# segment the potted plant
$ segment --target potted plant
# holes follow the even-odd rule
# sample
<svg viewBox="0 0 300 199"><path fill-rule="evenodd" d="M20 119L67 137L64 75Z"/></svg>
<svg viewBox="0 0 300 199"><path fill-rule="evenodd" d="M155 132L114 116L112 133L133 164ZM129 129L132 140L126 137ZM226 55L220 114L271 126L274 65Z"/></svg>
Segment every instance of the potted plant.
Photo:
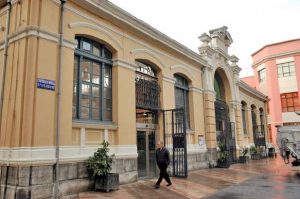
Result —
<svg viewBox="0 0 300 199"><path fill-rule="evenodd" d="M229 152L227 151L226 146L224 142L219 142L218 147L219 147L219 151L217 153L217 167L222 168L229 168L230 166Z"/></svg>
<svg viewBox="0 0 300 199"><path fill-rule="evenodd" d="M250 148L251 159L255 160L259 160L260 158L260 153L259 155L258 151L256 147L252 145Z"/></svg>
<svg viewBox="0 0 300 199"><path fill-rule="evenodd" d="M109 147L108 149L109 144L107 141L103 141L102 145L104 145L102 147L97 149L93 156L88 159L86 163L87 169L91 177L94 179L95 183L95 190L103 190L107 192L111 190L118 190L119 186L119 177L118 173L110 173L110 172L112 168L113 159L116 155L109 155Z"/></svg>
<svg viewBox="0 0 300 199"><path fill-rule="evenodd" d="M239 163L246 163L247 162L247 158L249 158L245 155L248 153L248 148L246 147L242 147L244 148L241 148L239 159Z"/></svg>

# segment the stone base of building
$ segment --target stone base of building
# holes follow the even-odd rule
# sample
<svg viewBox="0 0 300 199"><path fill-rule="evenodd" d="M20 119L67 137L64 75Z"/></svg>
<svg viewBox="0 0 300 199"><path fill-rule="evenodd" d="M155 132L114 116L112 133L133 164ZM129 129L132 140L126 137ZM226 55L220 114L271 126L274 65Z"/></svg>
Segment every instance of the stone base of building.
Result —
<svg viewBox="0 0 300 199"><path fill-rule="evenodd" d="M206 168L208 168L208 165L207 152L202 152L198 153L188 153L187 155L187 159L188 171L196 170Z"/></svg>
<svg viewBox="0 0 300 199"><path fill-rule="evenodd" d="M0 199L47 199L53 198L54 193L55 171L55 165L44 165L26 166L16 165L8 166L0 165L0 183L1 187L0 192ZM71 195L76 195L76 194L94 189L93 184L94 186L93 180L89 179L87 170L84 162L78 162L74 163L64 163L60 164L59 188L61 198L70 198ZM118 171L119 174L120 184L128 183L137 181L137 158L132 159L117 159L113 166L112 172Z"/></svg>
<svg viewBox="0 0 300 199"><path fill-rule="evenodd" d="M208 164L209 168L213 168L216 167L217 163L217 152L216 148L208 148L207 151L207 156Z"/></svg>

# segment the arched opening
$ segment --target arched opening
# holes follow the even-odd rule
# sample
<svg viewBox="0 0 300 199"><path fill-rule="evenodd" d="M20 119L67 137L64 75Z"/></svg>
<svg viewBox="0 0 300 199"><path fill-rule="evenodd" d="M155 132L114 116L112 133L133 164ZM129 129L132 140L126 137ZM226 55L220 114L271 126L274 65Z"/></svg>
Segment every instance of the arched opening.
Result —
<svg viewBox="0 0 300 199"><path fill-rule="evenodd" d="M231 99L231 95L230 86L228 79L224 70L223 69L219 69L215 71L214 82L214 88L216 95L215 108L216 130L217 142L220 144L224 144L230 155L230 161L232 162L237 162L236 151L235 132L235 128L234 123L230 121L229 112L229 107L227 103Z"/></svg>
<svg viewBox="0 0 300 199"><path fill-rule="evenodd" d="M158 67L146 60L136 60L136 66L137 64L135 80L136 100L136 115L137 137L138 163L138 178L150 178L156 176L155 152L155 148L156 136L158 120L158 111L160 108L160 88L157 75L158 73Z"/></svg>

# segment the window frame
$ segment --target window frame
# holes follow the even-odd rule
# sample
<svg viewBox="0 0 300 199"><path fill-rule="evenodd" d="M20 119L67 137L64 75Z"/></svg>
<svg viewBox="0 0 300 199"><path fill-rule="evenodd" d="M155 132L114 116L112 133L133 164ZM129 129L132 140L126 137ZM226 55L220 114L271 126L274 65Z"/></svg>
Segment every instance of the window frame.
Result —
<svg viewBox="0 0 300 199"><path fill-rule="evenodd" d="M293 92L289 93L284 93L280 94L281 106L282 113L283 112L291 112L300 111L300 105L298 92Z"/></svg>
<svg viewBox="0 0 300 199"><path fill-rule="evenodd" d="M258 79L260 83L266 81L266 69L264 68L258 71Z"/></svg>
<svg viewBox="0 0 300 199"><path fill-rule="evenodd" d="M175 91L175 104L176 108L183 108L185 113L186 127L188 129L190 129L190 114L189 97L189 93L188 80L180 75L176 74L174 75L175 81L174 89ZM183 107L178 107L178 103L176 101L176 92L178 92L179 91L183 93Z"/></svg>
<svg viewBox="0 0 300 199"><path fill-rule="evenodd" d="M76 81L73 75L73 86L72 119L80 121L105 122L112 122L113 115L112 110L112 57L112 53L102 44L84 37L76 37L78 44L75 50L74 55L74 63L77 58L77 67L73 66L74 74L76 69L77 71ZM88 85L89 88L88 95L89 106L87 106L89 112L87 118L82 117L81 113L82 113L82 104L82 91L83 85ZM83 65L84 61L89 62L89 68L88 72L89 76L89 80L84 82L82 75ZM93 81L94 71L94 64L99 65L99 82L98 84ZM82 49L83 45L83 42L89 42L92 48L89 50ZM99 98L98 107L93 106L93 98ZM99 95L95 96L93 92L94 87L99 89ZM99 47L99 55L94 54L94 46ZM98 116L94 117L93 111L99 111ZM108 68L108 77L105 76L107 71ZM106 81L108 82L108 86L106 88ZM104 92L107 91L108 93Z"/></svg>
<svg viewBox="0 0 300 199"><path fill-rule="evenodd" d="M289 61L291 62L286 62L278 64L277 65L277 72L278 78L293 76L297 75L296 74L295 66L295 62L293 61ZM284 72L285 67L286 68L288 69L288 72ZM291 70L292 68L293 66L293 70Z"/></svg>

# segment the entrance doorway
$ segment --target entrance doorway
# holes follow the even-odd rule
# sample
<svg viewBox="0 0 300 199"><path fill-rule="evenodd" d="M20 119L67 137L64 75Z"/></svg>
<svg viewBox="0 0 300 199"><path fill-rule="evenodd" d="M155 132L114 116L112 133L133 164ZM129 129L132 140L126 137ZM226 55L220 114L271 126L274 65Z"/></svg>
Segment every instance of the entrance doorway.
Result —
<svg viewBox="0 0 300 199"><path fill-rule="evenodd" d="M156 176L156 170L155 151L155 142L156 144L155 137L155 131L153 130L138 130L137 133L137 140L138 160L138 178L152 178Z"/></svg>

